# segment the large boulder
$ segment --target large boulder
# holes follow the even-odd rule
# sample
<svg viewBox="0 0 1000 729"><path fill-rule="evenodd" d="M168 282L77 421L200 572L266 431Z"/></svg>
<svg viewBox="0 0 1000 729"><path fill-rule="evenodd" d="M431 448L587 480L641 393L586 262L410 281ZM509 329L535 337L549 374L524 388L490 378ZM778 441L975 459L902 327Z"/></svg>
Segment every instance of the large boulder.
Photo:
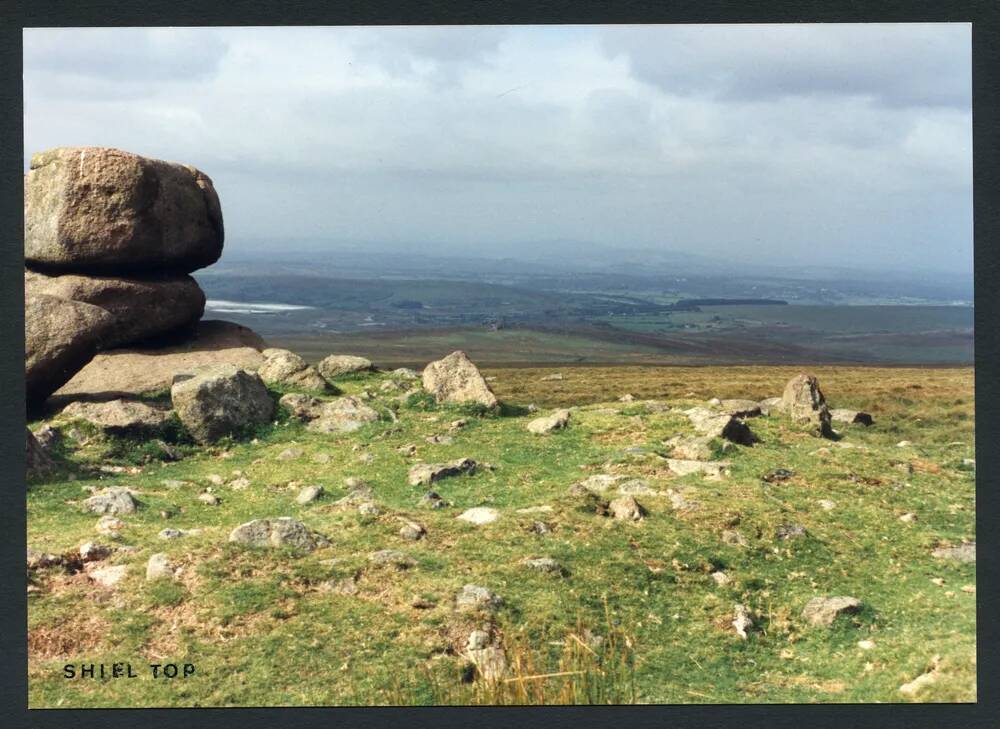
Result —
<svg viewBox="0 0 1000 729"><path fill-rule="evenodd" d="M150 159L117 149L87 147L53 149L32 156L29 173L24 178L24 249L26 264L40 269L77 272L170 271L189 272L216 262L222 253L224 233L220 203L210 178L191 166Z"/></svg>
<svg viewBox="0 0 1000 729"><path fill-rule="evenodd" d="M822 437L832 437L831 414L816 378L805 374L799 374L790 380L783 391L781 409L786 413L794 423L815 426Z"/></svg>
<svg viewBox="0 0 1000 729"><path fill-rule="evenodd" d="M238 526L229 535L230 542L256 547L288 547L305 551L311 551L330 543L326 537L308 528L300 522L289 517L256 519Z"/></svg>
<svg viewBox="0 0 1000 729"><path fill-rule="evenodd" d="M218 364L231 364L246 370L257 370L265 361L260 351L265 345L263 340L250 329L230 322L210 320L200 322L192 329L178 332L138 346L101 352L55 393L52 404L61 404L78 399L103 400L140 395L145 393L166 390L171 387L175 373L188 371L197 367Z"/></svg>
<svg viewBox="0 0 1000 729"><path fill-rule="evenodd" d="M119 399L106 402L73 402L63 409L62 416L84 420L108 435L123 436L140 436L157 434L169 421L172 413L167 409L139 401Z"/></svg>
<svg viewBox="0 0 1000 729"><path fill-rule="evenodd" d="M311 413L313 417L307 426L308 430L324 433L352 432L359 429L365 425L379 420L379 413L355 396L346 396L329 402L323 403Z"/></svg>
<svg viewBox="0 0 1000 729"><path fill-rule="evenodd" d="M102 307L115 317L115 326L105 339L104 347L114 347L141 341L197 322L203 314L205 302L204 293L193 278L185 274L143 277L88 276L75 274L51 275L25 270L24 281L26 295L45 294Z"/></svg>
<svg viewBox="0 0 1000 729"><path fill-rule="evenodd" d="M257 371L266 384L282 385L288 387L322 392L330 389L328 384L315 367L310 365L300 356L286 349L269 348L262 351L264 362Z"/></svg>
<svg viewBox="0 0 1000 729"><path fill-rule="evenodd" d="M250 428L268 423L274 413L274 403L259 375L229 364L222 364L197 368L188 373L178 374L171 389L171 399L178 416L196 440L202 443L208 443L230 435L237 435Z"/></svg>
<svg viewBox="0 0 1000 729"><path fill-rule="evenodd" d="M115 319L109 312L97 306L48 295L35 295L25 298L25 362L26 398L30 407L39 404L73 377L75 373L92 359L114 329Z"/></svg>
<svg viewBox="0 0 1000 729"><path fill-rule="evenodd" d="M727 413L721 413L701 407L695 407L684 411L695 430L703 436L710 438L722 438L741 445L752 445L759 440L744 421Z"/></svg>
<svg viewBox="0 0 1000 729"><path fill-rule="evenodd" d="M478 369L463 351L456 351L442 359L432 362L425 367L422 374L422 383L425 390L434 396L437 403L477 403L489 408L497 407L498 401Z"/></svg>
<svg viewBox="0 0 1000 729"><path fill-rule="evenodd" d="M323 359L317 367L320 374L326 379L331 381L339 377L346 375L369 371L373 369L373 362L363 357L351 355L341 355L333 354Z"/></svg>

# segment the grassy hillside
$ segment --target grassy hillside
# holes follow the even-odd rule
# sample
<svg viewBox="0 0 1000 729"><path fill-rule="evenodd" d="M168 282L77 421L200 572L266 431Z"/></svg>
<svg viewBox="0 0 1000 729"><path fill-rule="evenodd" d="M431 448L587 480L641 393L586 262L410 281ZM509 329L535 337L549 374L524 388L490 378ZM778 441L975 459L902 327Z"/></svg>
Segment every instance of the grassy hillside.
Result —
<svg viewBox="0 0 1000 729"><path fill-rule="evenodd" d="M974 452L973 372L969 369L815 368L832 406L864 408L876 417L874 427L843 426L841 440L824 441L776 416L748 420L762 442L716 455L731 464L727 479L671 476L662 457L665 439L692 428L677 410L616 399L626 392L683 409L712 397L775 396L796 369L768 367L577 367L487 370L497 395L509 405L501 416L435 406L422 397L397 406L383 373L347 380L341 388L350 394L369 390L383 420L346 436L314 434L283 416L252 440L197 448L175 434L182 460L163 463L150 443L105 439L77 423L53 422L65 434L60 473L28 488L28 545L47 552L69 553L88 540L137 547L108 559L129 569L123 582L111 590L57 566L38 571L29 598L29 699L31 707L83 707L575 702L666 702L673 703L975 701L975 565L936 560L933 549L975 538ZM672 489L694 508L680 508L666 495L636 497L649 513L635 524L600 516L567 491L571 484L596 473L634 475L661 492ZM237 547L226 541L230 530L249 519L290 515L330 538L331 545L310 553ZM81 510L88 487L129 486L142 504L114 542L95 533L96 516ZM418 506L425 488L406 484L411 464L474 457L483 467L432 486L452 506L434 511ZM504 652L511 669L506 682L471 681L462 652L471 630L484 629ZM864 609L827 627L811 627L800 614L811 597L857 596ZM99 681L63 679L64 663L129 661L144 671L140 679ZM527 406L576 406L568 429L545 437L526 432ZM457 611L454 595L467 583L485 586L504 599L495 616ZM370 483L380 514L372 516L336 505L350 476ZM178 581L146 582L146 559L157 551L185 569ZM193 662L197 673L187 679L152 679L146 673L151 662ZM408 570L372 564L369 553L397 549L415 561ZM454 517L476 505L499 510L498 521L475 527ZM553 557L566 571L560 576L529 570L522 559ZM736 603L745 606L753 624L745 641L731 627ZM294 500L301 486L321 483L328 495L303 507ZM427 535L416 543L400 537L401 515L426 527ZM933 667L927 685L909 697L897 689ZM804 527L806 535L783 541L775 530L789 524ZM761 477L779 467L795 472L788 480L765 483ZM201 532L166 541L156 536L165 527ZM205 505L197 496L210 486L223 502ZM723 531L739 531L747 546L724 543ZM354 595L324 589L346 580L355 584ZM248 479L242 491L210 482ZM720 585L711 573L722 571L730 581ZM457 417L469 424L451 431Z"/></svg>

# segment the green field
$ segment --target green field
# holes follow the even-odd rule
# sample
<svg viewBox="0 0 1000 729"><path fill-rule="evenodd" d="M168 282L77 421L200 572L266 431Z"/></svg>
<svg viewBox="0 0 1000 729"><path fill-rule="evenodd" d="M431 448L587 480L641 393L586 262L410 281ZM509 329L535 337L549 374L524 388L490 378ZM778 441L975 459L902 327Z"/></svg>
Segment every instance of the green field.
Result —
<svg viewBox="0 0 1000 729"><path fill-rule="evenodd" d="M181 461L161 462L151 443L102 437L78 423L52 421L64 436L59 472L28 487L28 545L47 552L70 554L85 540L135 547L108 560L128 567L121 585L108 589L59 566L34 571L29 592L29 702L31 707L265 706L486 703L690 703L976 701L976 566L932 558L933 548L975 538L975 471L962 460L974 457L973 372L967 369L815 368L833 406L864 407L876 417L874 427L845 426L838 441L824 441L776 415L748 421L762 442L718 455L732 464L722 481L670 475L661 456L666 438L691 431L685 416L660 406L615 402L625 392L683 409L715 397L774 395L797 369L768 367L578 367L486 370L506 409L491 416L411 398L402 406L380 389L390 377L379 373L342 382L344 392L370 391L384 419L350 435L316 435L283 416L249 440L197 448L175 431ZM698 508L681 509L664 495L636 497L649 513L640 523L602 517L567 491L571 484L597 472L641 477L655 490L673 489ZM291 515L330 538L331 546L309 553L241 548L226 542L230 530L249 519ZM192 662L198 670L189 679L64 680L64 663ZM115 485L134 489L142 505L112 542L94 532L96 517L80 508L88 489ZM433 486L452 506L430 511L417 505L424 489L406 485L411 464L471 457L488 466ZM506 657L510 671L500 683L469 677L463 645L472 629L484 629ZM828 628L810 626L800 615L807 600L826 595L855 595L865 607ZM568 429L543 438L525 431L527 405L576 405ZM496 614L457 611L453 596L467 583L486 586L504 599ZM349 476L371 483L380 513L371 517L337 505ZM158 551L184 570L176 581L146 582L145 564ZM381 549L399 549L415 561L408 570L373 565L367 555ZM198 500L213 476L250 481L244 490L214 485L222 505L209 507ZM476 505L498 509L500 520L477 528L455 519ZM567 570L562 577L530 571L521 562L526 557L553 557ZM745 606L754 624L743 641L730 626L737 602ZM323 484L328 496L302 507L293 499L303 484ZM401 538L399 516L419 522L428 532L420 542ZM805 536L785 541L775 536L783 523L804 526ZM325 591L324 583L355 579L354 595ZM202 531L166 542L156 536L164 527ZM795 472L790 479L765 485L761 477L777 467ZM928 672L927 685L910 696L898 687ZM748 546L732 546L720 538L724 530L739 530ZM461 416L469 424L451 432L447 424ZM103 473L98 466L120 466L133 472ZM718 570L731 580L719 585L709 574ZM290 447L303 451L287 460L277 456ZM453 437L452 443L429 443L435 434Z"/></svg>

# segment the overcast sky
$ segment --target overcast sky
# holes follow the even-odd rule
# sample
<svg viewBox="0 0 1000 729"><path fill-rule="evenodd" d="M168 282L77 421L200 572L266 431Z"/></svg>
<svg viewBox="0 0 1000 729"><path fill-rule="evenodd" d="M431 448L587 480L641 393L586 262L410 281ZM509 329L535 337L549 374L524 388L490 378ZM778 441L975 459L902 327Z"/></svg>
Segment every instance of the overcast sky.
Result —
<svg viewBox="0 0 1000 729"><path fill-rule="evenodd" d="M33 152L56 146L101 145L194 165L212 177L222 200L229 251L254 238L368 241L452 251L462 246L501 258L506 248L554 239L674 250L755 261L972 272L972 185L970 25L964 24L866 25L107 29L29 29L24 31L25 165Z"/></svg>

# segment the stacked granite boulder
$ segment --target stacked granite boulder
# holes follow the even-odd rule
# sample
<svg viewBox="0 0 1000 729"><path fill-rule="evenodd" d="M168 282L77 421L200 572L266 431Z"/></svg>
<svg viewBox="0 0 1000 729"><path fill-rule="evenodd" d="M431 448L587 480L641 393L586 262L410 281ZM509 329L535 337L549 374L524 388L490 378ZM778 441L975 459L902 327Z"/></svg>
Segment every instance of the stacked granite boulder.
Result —
<svg viewBox="0 0 1000 729"><path fill-rule="evenodd" d="M222 254L224 234L220 202L209 177L191 166L150 159L111 148L59 148L34 155L24 181L25 327L25 362L28 406L40 403L69 380L100 351L140 343L186 331L203 317L206 296L189 273L217 261Z"/></svg>

